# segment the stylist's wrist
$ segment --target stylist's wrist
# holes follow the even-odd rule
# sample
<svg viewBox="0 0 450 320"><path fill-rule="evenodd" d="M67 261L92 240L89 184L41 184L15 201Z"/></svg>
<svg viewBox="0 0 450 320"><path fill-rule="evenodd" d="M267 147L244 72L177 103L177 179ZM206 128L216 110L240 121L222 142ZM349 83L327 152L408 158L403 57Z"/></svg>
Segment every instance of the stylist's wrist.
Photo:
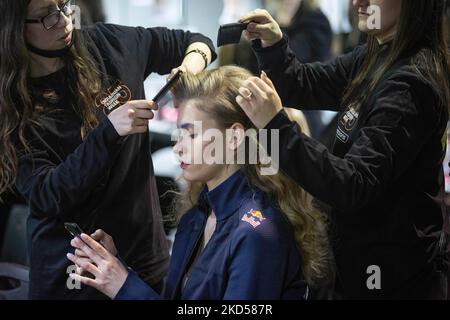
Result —
<svg viewBox="0 0 450 320"><path fill-rule="evenodd" d="M184 59L182 65L186 66L188 72L195 74L197 74L201 72L208 67L212 60L212 53L210 49L207 44L200 42L196 42L188 46L185 53Z"/></svg>
<svg viewBox="0 0 450 320"><path fill-rule="evenodd" d="M184 59L182 65L186 70L186 71L190 73L197 74L203 71L207 67L203 58L200 54L196 53L191 53Z"/></svg>
<svg viewBox="0 0 450 320"><path fill-rule="evenodd" d="M280 42L283 38L283 37L282 33L281 36L278 36L272 39L268 40L261 40L261 46L264 48L272 47L273 46Z"/></svg>

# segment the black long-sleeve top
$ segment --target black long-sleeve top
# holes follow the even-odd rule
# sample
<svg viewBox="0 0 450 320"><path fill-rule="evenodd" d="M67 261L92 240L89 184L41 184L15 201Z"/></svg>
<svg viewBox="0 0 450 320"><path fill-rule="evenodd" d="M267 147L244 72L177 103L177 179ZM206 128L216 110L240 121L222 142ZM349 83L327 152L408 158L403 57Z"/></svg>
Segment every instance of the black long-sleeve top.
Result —
<svg viewBox="0 0 450 320"><path fill-rule="evenodd" d="M18 190L28 202L31 210L28 225L28 239L31 266L30 281L30 298L35 299L88 299L104 297L93 289L86 287L70 290L67 285L69 262L65 254L71 250L69 233L64 229L63 222L77 222L87 234L101 228L112 235L123 259L150 285L157 285L164 277L168 267L169 254L164 232L150 152L149 133L120 137L109 120L99 111L100 123L83 141L80 134L81 120L73 105L74 98L68 93L66 68L45 77L29 80L37 112L33 118L37 124L30 124L26 129L27 143L32 152L27 152L17 143L19 154L19 168L16 185ZM118 80L131 91L131 100L145 99L143 81L153 72L166 74L182 63L187 47L194 42L205 42L214 53L214 47L209 39L199 34L163 28L135 28L106 24L97 24L92 28L80 31L90 37L88 48L102 74L104 92Z"/></svg>
<svg viewBox="0 0 450 320"><path fill-rule="evenodd" d="M331 57L333 34L330 24L326 16L319 10L307 10L301 7L294 16L290 25L284 30L290 40L290 47L300 61L307 63L318 61L328 61Z"/></svg>
<svg viewBox="0 0 450 320"><path fill-rule="evenodd" d="M341 104L344 91L359 70L367 50L366 46L359 47L352 52L327 63L301 64L289 48L287 40L283 40L270 48L255 47L260 65L274 82L285 106L308 110L327 109L341 112L333 150L329 150L319 143L303 134L297 124L290 122L283 110L270 122L266 129L280 129L280 168L317 199L326 203L332 207L332 240L334 244L337 268L339 294L349 298L421 298L432 295L424 289L433 285L431 280L442 233L443 221L441 205L434 199L443 188L442 163L445 153L445 135L448 118L447 106L443 106L430 83L420 78L408 59L403 60L386 74L364 105L345 106ZM372 266L377 266L381 272L381 290L369 289L368 282L374 284ZM391 44L380 45L380 59L384 58Z"/></svg>

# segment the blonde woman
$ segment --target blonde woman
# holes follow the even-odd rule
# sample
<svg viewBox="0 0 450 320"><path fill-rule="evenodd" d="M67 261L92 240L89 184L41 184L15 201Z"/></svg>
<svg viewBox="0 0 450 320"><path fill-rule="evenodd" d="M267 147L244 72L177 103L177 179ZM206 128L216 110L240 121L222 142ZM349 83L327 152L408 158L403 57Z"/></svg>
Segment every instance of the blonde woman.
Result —
<svg viewBox="0 0 450 320"><path fill-rule="evenodd" d="M180 199L180 212L186 212L179 222L168 275L162 297L149 287L132 271L123 266L112 254L87 235L71 241L76 250L75 255L68 254L69 259L94 276L90 278L75 274L73 278L97 289L114 299L210 299L214 300L231 299L303 299L308 297L308 286L314 286L326 278L330 258L323 218L311 205L309 195L283 174L264 176L260 173L260 165L243 164L200 164L194 161L198 156L207 161L204 151L213 143L206 138L207 130L217 130L227 137L221 143L228 153L236 154L246 144L245 131L254 128L250 120L238 105L235 98L241 85L252 76L247 70L237 67L223 67L216 70L204 72L197 76L185 75L176 89L175 97L180 109L178 124L182 132L174 149L180 160L184 178L188 183L187 192ZM202 123L202 131L198 131L195 127L198 123Z"/></svg>

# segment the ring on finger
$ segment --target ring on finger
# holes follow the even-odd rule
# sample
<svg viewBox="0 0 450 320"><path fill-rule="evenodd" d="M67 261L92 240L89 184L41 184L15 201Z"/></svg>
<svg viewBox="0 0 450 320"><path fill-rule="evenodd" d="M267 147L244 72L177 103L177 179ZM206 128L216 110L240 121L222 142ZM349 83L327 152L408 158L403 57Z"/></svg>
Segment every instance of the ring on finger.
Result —
<svg viewBox="0 0 450 320"><path fill-rule="evenodd" d="M247 100L251 100L253 96L253 93L251 91L247 91L249 92L248 95L242 96Z"/></svg>

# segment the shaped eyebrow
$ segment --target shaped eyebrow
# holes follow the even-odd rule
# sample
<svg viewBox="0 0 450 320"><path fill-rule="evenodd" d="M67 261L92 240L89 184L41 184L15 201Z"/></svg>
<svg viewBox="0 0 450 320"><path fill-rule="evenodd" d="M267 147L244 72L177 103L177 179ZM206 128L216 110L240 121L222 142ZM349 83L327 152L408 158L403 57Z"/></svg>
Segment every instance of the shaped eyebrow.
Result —
<svg viewBox="0 0 450 320"><path fill-rule="evenodd" d="M180 123L179 129L190 129L194 127L194 125L190 123L182 123L181 125Z"/></svg>

